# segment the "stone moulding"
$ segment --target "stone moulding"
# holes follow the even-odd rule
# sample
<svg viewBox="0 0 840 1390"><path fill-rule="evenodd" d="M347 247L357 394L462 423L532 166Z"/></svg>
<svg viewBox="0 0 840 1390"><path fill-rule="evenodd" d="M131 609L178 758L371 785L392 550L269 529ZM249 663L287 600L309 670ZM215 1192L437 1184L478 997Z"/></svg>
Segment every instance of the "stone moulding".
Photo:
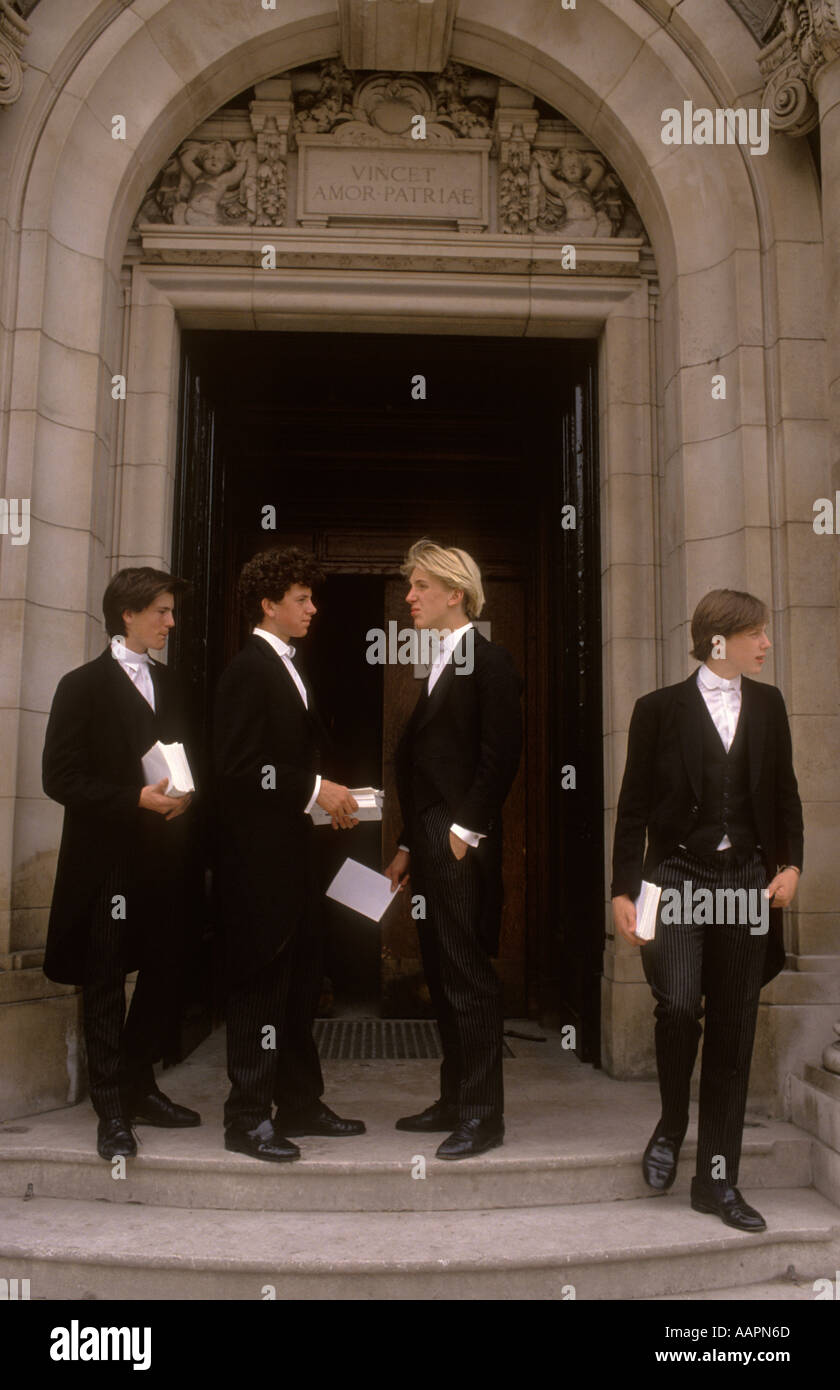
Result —
<svg viewBox="0 0 840 1390"><path fill-rule="evenodd" d="M451 40L457 0L338 0L342 55L348 67L359 69L386 68L398 63L404 70L437 71L444 67Z"/></svg>
<svg viewBox="0 0 840 1390"><path fill-rule="evenodd" d="M337 57L258 84L247 109L235 102L206 120L174 152L144 197L135 226L150 224L199 227L324 227L344 224L425 225L427 229L496 232L515 238L541 232L568 243L591 239L631 238L646 235L638 214L617 173L583 133L561 115L539 109L534 96L489 74L451 61L438 73L352 73Z"/></svg>
<svg viewBox="0 0 840 1390"><path fill-rule="evenodd" d="M16 102L22 91L23 75L26 65L21 58L25 42L30 33L30 27L23 18L12 9L9 0L0 0L0 106L10 106Z"/></svg>
<svg viewBox="0 0 840 1390"><path fill-rule="evenodd" d="M136 259L144 265L243 267L271 284L272 273L261 269L262 248L267 244L274 246L276 267L352 270L403 270L561 276L571 279L596 276L648 278L643 238L582 239L575 242L576 264L574 271L564 266L557 240L545 234L514 240L499 234L438 232L373 227L346 232L339 229L290 229L267 234L245 227L234 230L210 229L197 232L187 228L146 225L141 230Z"/></svg>

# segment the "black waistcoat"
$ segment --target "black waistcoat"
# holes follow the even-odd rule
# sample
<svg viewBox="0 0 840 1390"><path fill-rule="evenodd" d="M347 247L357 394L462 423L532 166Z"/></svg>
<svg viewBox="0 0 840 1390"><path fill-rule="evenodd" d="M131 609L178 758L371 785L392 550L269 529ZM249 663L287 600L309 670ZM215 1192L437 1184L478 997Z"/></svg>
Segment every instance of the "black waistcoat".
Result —
<svg viewBox="0 0 840 1390"><path fill-rule="evenodd" d="M747 853L756 847L757 838L749 791L749 772L745 707L742 703L734 739L727 753L701 693L703 775L699 817L686 842L687 849L703 858L713 856L724 834L728 836L734 848L740 853Z"/></svg>

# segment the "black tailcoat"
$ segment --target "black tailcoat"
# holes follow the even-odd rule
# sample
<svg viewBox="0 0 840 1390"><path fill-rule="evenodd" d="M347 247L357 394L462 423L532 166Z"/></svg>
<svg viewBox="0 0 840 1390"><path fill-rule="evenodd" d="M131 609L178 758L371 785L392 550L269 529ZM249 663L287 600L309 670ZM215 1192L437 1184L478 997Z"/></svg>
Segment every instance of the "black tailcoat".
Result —
<svg viewBox="0 0 840 1390"><path fill-rule="evenodd" d="M128 895L126 925L126 970L141 966L147 950L167 949L154 923L170 919L170 912L156 914L143 885L163 896L178 888L179 867L185 851L189 813L170 821L137 805L145 780L140 759L155 742L187 742L183 709L175 676L165 665L149 661L157 709L153 711L107 648L100 656L63 676L56 690L48 722L42 764L43 791L65 809L43 968L48 978L60 983L83 984L90 912L105 877L114 865L128 858L133 867L126 881Z"/></svg>
<svg viewBox="0 0 840 1390"><path fill-rule="evenodd" d="M428 696L424 687L394 754L397 786L404 825L399 841L410 848L415 831L415 818L429 803L444 802L454 824L486 836L467 853L476 856L482 881L481 938L490 955L498 950L503 895L501 808L517 773L522 745L521 696L522 682L507 651L474 629L473 669L469 675L452 661L446 665Z"/></svg>
<svg viewBox="0 0 840 1390"><path fill-rule="evenodd" d="M702 753L703 721L707 717L695 670L686 680L650 693L637 700L630 723L626 764L618 804L614 843L611 895L638 896L642 878L651 879L658 865L686 839L699 818L702 789ZM777 688L741 676L741 717L746 717L750 802L769 883L781 863L802 868L804 836L802 810L793 766L791 736L783 697ZM781 910L771 908L765 982L784 967Z"/></svg>
<svg viewBox="0 0 840 1390"><path fill-rule="evenodd" d="M304 810L310 799L327 738L307 684L308 709L282 659L264 638L253 633L222 675L216 692L213 741L218 840L217 853L217 903L227 940L228 984L248 976L273 959L306 914L317 910L317 890L312 841L313 823Z"/></svg>

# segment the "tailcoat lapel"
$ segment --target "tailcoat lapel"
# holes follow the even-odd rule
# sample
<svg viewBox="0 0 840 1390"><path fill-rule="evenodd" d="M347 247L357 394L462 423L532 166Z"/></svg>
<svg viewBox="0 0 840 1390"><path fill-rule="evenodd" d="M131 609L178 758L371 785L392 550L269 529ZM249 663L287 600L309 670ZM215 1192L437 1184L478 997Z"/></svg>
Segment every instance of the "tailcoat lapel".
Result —
<svg viewBox="0 0 840 1390"><path fill-rule="evenodd" d="M418 702L419 709L416 730L422 728L434 715L442 705L451 684L455 677L455 668L451 659L441 672L430 694L423 698L425 694L425 681L424 685L424 691L420 698L422 705Z"/></svg>
<svg viewBox="0 0 840 1390"><path fill-rule="evenodd" d="M319 722L313 703L313 694L309 683L298 667L296 667L307 694L308 706L301 700L300 693L289 670L284 661L274 648L264 638L252 633L249 639L255 650L271 663L271 665L281 673L281 679L303 714L315 722Z"/></svg>
<svg viewBox="0 0 840 1390"><path fill-rule="evenodd" d="M110 689L113 703L124 729L127 743L131 748L136 748L138 741L138 726L137 715L142 712L136 702L141 701L144 709L149 710L147 703L125 672L119 669L119 663L111 656L110 648L106 648L99 659L102 665L103 680ZM155 689L157 704L158 696L158 688L156 684ZM140 750L141 755L148 750L144 748Z"/></svg>
<svg viewBox="0 0 840 1390"><path fill-rule="evenodd" d="M741 716L747 716L747 742L750 792L754 792L758 785L762 768L765 742L767 730L766 707L765 701L760 698L756 684L748 678L742 677L741 685L742 695Z"/></svg>
<svg viewBox="0 0 840 1390"><path fill-rule="evenodd" d="M699 802L702 795L702 728L703 698L698 688L695 671L682 684L677 696L677 719L679 742L684 763L695 798Z"/></svg>

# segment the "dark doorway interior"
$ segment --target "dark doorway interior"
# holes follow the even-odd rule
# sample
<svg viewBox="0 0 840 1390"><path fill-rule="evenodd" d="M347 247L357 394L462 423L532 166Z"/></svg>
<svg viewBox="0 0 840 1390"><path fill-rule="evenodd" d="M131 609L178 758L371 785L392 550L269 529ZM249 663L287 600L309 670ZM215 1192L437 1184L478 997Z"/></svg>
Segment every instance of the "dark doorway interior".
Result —
<svg viewBox="0 0 840 1390"><path fill-rule="evenodd" d="M335 749L337 778L349 786L379 785L379 771L382 765L383 687L381 669L366 661L363 633L382 624L384 580L381 576L331 574L317 597L320 612L306 643L306 665L330 729ZM326 974L334 1008L378 1014L380 986L380 934L376 925L330 900L325 900L327 944ZM355 827L351 843L346 836L324 828L317 839L322 883L331 881L347 854L378 871L382 866L381 825L370 822Z"/></svg>
<svg viewBox="0 0 840 1390"><path fill-rule="evenodd" d="M525 753L505 816L506 907L499 962L508 1013L575 1023L580 1058L597 1062L603 910L599 503L596 442L595 344L588 341L486 339L405 335L185 332L174 563L195 585L176 632L175 659L189 671L195 719L206 747L215 682L245 636L235 597L236 576L243 561L265 545L295 543L317 554L328 576L305 652L322 710L337 739L349 784L390 785L393 743L418 691L409 670L364 662L366 629L405 619L400 563L409 544L424 534L474 553L486 580L491 637L509 647L524 678ZM332 921L329 971L341 1006L376 1005L392 1016L423 1012L422 983L412 923L396 909L379 934L358 921ZM393 805L381 827L358 827L353 854L378 868L390 857L398 830ZM562 768L575 766L576 790L562 790ZM336 848L324 847L326 873L341 837L326 829Z"/></svg>

